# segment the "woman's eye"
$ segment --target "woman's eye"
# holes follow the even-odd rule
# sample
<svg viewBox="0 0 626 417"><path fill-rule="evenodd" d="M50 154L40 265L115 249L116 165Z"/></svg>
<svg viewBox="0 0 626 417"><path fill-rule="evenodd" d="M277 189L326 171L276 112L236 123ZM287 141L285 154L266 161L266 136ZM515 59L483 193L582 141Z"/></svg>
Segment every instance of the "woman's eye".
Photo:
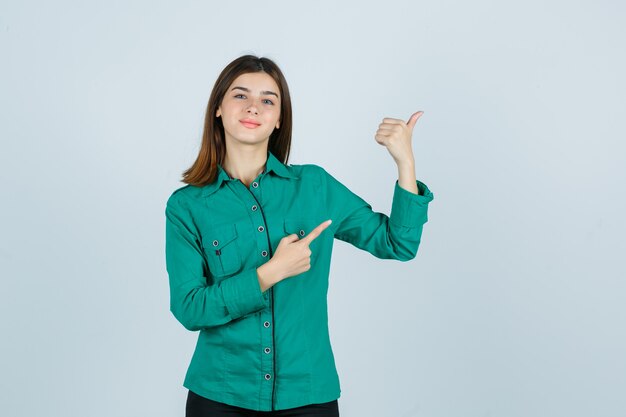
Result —
<svg viewBox="0 0 626 417"><path fill-rule="evenodd" d="M269 99L265 99L264 101L268 102L268 104L274 105L274 103ZM245 95L241 94L237 94L233 97L237 98L240 97L245 97Z"/></svg>

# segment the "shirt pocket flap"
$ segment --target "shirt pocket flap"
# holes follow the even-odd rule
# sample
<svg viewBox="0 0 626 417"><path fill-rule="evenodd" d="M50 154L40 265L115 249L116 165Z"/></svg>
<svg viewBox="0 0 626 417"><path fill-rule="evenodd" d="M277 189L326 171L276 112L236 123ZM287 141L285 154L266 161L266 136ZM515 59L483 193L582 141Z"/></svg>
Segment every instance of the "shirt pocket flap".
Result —
<svg viewBox="0 0 626 417"><path fill-rule="evenodd" d="M315 228L314 221L311 219L300 219L290 218L284 220L284 231L288 234L297 234L299 238L302 238Z"/></svg>
<svg viewBox="0 0 626 417"><path fill-rule="evenodd" d="M203 245L206 250L219 250L237 238L237 230L234 224L229 224L216 227L203 239Z"/></svg>
<svg viewBox="0 0 626 417"><path fill-rule="evenodd" d="M203 238L203 245L207 260L210 272L215 277L225 277L240 271L242 264L241 250L238 240L238 234L236 225L231 223L213 227Z"/></svg>

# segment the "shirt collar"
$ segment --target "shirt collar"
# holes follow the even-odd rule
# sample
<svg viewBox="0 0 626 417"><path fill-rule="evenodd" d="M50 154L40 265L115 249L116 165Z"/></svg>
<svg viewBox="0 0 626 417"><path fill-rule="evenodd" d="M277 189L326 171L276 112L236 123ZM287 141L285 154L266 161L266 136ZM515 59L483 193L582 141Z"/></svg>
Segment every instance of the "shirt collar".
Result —
<svg viewBox="0 0 626 417"><path fill-rule="evenodd" d="M263 174L270 172L274 172L275 174L285 178L297 179L300 178L293 174L289 168L284 164L268 149L267 154L267 158ZM219 189L223 182L233 180L218 162L217 166L218 174L216 180L212 183L208 184L203 187L202 195L205 197L211 194Z"/></svg>

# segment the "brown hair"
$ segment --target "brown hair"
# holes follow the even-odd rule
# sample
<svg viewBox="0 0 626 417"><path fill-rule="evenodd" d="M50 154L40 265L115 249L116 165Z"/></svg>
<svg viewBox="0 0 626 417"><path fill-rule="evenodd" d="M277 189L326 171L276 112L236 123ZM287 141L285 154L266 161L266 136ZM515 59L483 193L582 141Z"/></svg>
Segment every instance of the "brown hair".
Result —
<svg viewBox="0 0 626 417"><path fill-rule="evenodd" d="M183 172L182 182L193 185L202 186L213 182L217 176L217 163L222 164L226 153L225 135L221 116L216 118L215 114L225 95L228 88L237 77L244 73L264 72L271 76L279 87L281 103L280 128L274 130L269 138L268 148L282 163L287 163L291 144L292 116L291 100L287 83L281 71L274 61L268 58L251 55L243 55L229 63L221 72L215 83L208 102L201 145L197 158L190 168Z"/></svg>

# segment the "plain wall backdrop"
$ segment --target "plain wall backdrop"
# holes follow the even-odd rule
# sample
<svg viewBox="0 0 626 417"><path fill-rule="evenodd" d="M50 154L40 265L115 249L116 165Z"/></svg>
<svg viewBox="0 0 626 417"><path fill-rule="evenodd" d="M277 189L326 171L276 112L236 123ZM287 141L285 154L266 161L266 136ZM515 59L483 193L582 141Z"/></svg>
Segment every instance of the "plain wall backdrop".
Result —
<svg viewBox="0 0 626 417"><path fill-rule="evenodd" d="M414 111L424 110L412 133L417 175L434 193L417 258L406 263L381 259L336 240L329 293L330 331L342 387L339 403L342 417L427 417L626 416L626 354L625 179L625 5L616 1L450 1L318 2L4 1L0 4L0 166L2 191L0 249L0 416L183 416L186 394L182 383L198 334L185 330L169 311L169 292L164 253L165 201L197 154L209 92L223 66L247 52L275 60L285 73L293 98L294 124L291 162L320 164L378 211L389 214L397 169L387 150L373 139L384 116L407 120Z"/></svg>

